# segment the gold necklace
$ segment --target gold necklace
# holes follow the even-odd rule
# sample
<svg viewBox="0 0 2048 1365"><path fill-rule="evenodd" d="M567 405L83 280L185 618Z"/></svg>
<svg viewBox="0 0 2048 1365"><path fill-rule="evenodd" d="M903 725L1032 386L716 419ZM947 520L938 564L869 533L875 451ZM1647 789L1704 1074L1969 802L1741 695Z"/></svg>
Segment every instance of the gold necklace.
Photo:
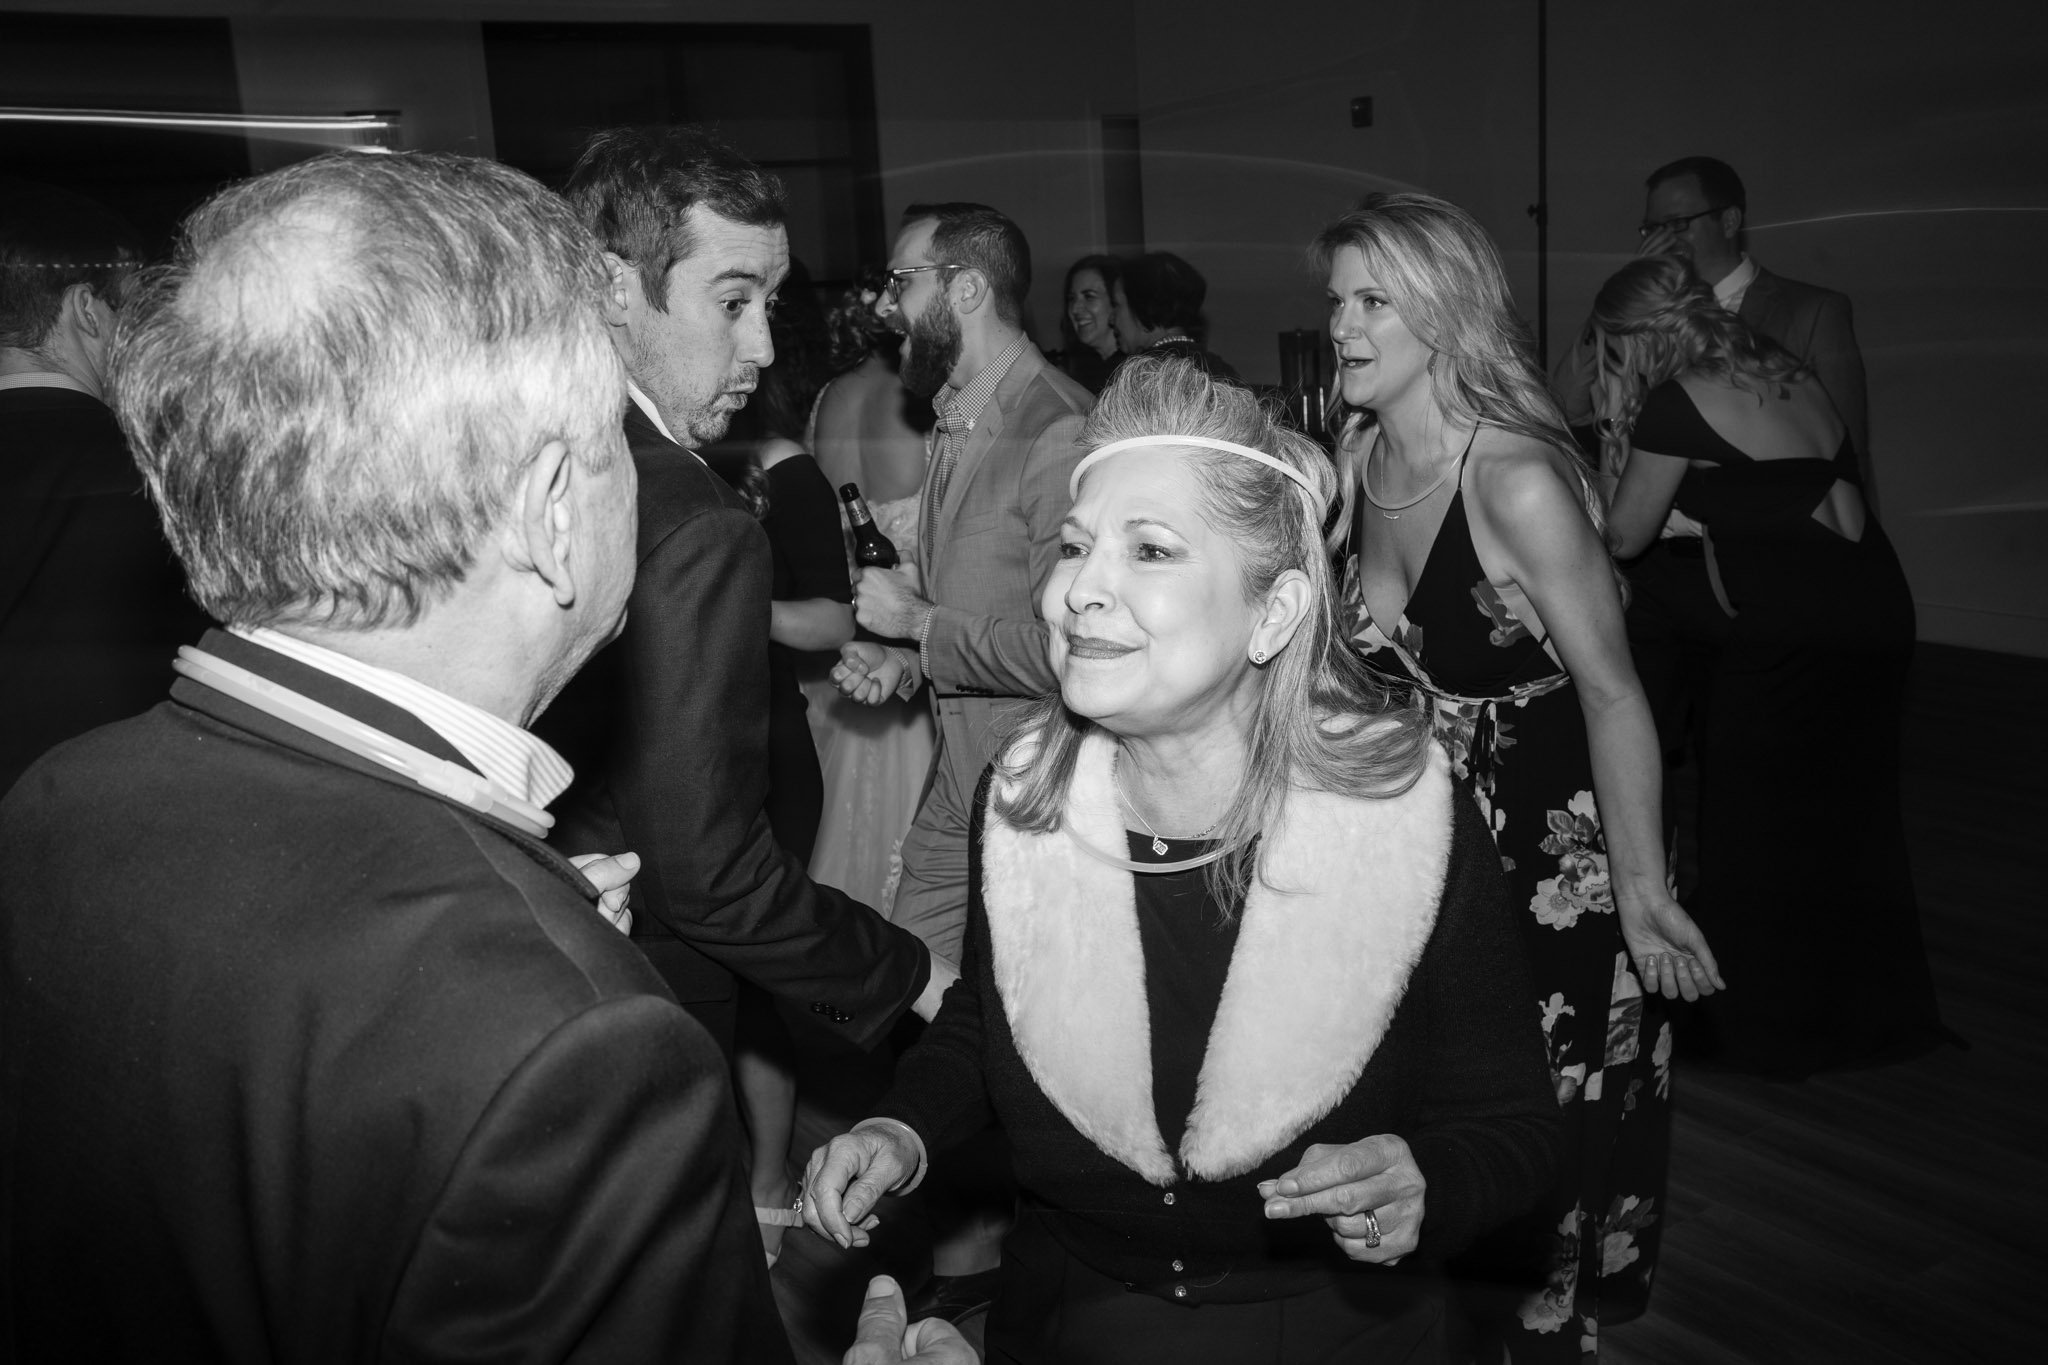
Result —
<svg viewBox="0 0 2048 1365"><path fill-rule="evenodd" d="M1456 461L1447 463L1434 481L1420 493L1404 502L1386 504L1374 495L1371 488L1371 457L1381 446L1381 433L1376 430L1373 444L1361 475L1361 483L1366 499L1381 512L1384 519L1393 520L1399 519L1399 513L1418 504L1437 492L1455 470L1460 467L1472 448L1480 424L1476 423L1464 449Z"/></svg>

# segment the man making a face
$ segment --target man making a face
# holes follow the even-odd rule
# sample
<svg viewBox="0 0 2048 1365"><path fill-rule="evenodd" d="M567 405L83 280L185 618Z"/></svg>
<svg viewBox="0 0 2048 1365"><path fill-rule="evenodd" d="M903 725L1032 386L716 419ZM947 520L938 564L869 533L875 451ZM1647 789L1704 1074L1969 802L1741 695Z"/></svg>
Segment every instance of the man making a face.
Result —
<svg viewBox="0 0 2048 1365"><path fill-rule="evenodd" d="M765 534L736 494L692 450L720 437L774 357L767 316L790 265L780 185L716 137L693 127L664 127L601 132L586 146L564 192L605 250L609 333L630 378L624 429L639 476L638 564L629 625L618 642L599 655L553 710L546 734L574 761L583 780L568 794L554 842L571 853L632 849L642 860L634 885L634 937L680 1000L731 1048L736 974L803 1005L862 1045L877 1039L908 1004L931 1013L952 973L933 969L923 943L837 891L819 886L774 842L764 809L768 776L768 642L773 560Z"/></svg>

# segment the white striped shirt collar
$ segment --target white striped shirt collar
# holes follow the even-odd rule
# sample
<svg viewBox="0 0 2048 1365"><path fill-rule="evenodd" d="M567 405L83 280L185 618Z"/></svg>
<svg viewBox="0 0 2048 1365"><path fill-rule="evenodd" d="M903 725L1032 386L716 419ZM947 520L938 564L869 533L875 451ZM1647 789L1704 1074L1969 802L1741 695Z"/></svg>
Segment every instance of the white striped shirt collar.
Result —
<svg viewBox="0 0 2048 1365"><path fill-rule="evenodd" d="M539 738L497 716L400 673L374 666L266 627L233 626L230 633L351 684L409 712L442 737L503 792L543 808L570 786L574 771L565 759Z"/></svg>

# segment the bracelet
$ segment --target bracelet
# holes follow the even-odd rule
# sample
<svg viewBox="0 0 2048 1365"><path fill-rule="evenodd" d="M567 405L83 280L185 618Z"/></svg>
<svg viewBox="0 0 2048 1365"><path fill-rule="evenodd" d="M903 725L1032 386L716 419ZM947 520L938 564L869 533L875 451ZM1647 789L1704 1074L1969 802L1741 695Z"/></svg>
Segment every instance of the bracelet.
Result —
<svg viewBox="0 0 2048 1365"><path fill-rule="evenodd" d="M856 1123L850 1131L857 1132L867 1129L885 1128L905 1135L915 1148L917 1159L916 1169L909 1181L883 1193L891 1194L906 1194L917 1188L924 1178L928 1168L927 1151L921 1136L908 1124L896 1119L881 1117L871 1117Z"/></svg>

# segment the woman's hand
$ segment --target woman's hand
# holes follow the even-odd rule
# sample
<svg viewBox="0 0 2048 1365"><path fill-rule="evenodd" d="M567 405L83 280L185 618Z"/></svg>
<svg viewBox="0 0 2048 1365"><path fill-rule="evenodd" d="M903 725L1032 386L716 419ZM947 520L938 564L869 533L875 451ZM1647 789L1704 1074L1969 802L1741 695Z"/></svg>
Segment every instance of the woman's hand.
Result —
<svg viewBox="0 0 2048 1365"><path fill-rule="evenodd" d="M1645 990L1691 1001L1727 988L1702 930L1664 887L1631 893L1617 886L1615 896L1622 934Z"/></svg>
<svg viewBox="0 0 2048 1365"><path fill-rule="evenodd" d="M1341 1146L1311 1144L1299 1165L1276 1179L1259 1183L1266 1218L1323 1216L1340 1248L1350 1259L1391 1266L1416 1249L1424 1213L1426 1183L1404 1139L1386 1133Z"/></svg>
<svg viewBox="0 0 2048 1365"><path fill-rule="evenodd" d="M828 1145L813 1152L806 1166L802 1187L802 1215L807 1228L845 1249L867 1245L867 1233L880 1223L872 1211L881 1197L898 1187L918 1170L918 1155L913 1143L892 1125L879 1125L836 1136Z"/></svg>

